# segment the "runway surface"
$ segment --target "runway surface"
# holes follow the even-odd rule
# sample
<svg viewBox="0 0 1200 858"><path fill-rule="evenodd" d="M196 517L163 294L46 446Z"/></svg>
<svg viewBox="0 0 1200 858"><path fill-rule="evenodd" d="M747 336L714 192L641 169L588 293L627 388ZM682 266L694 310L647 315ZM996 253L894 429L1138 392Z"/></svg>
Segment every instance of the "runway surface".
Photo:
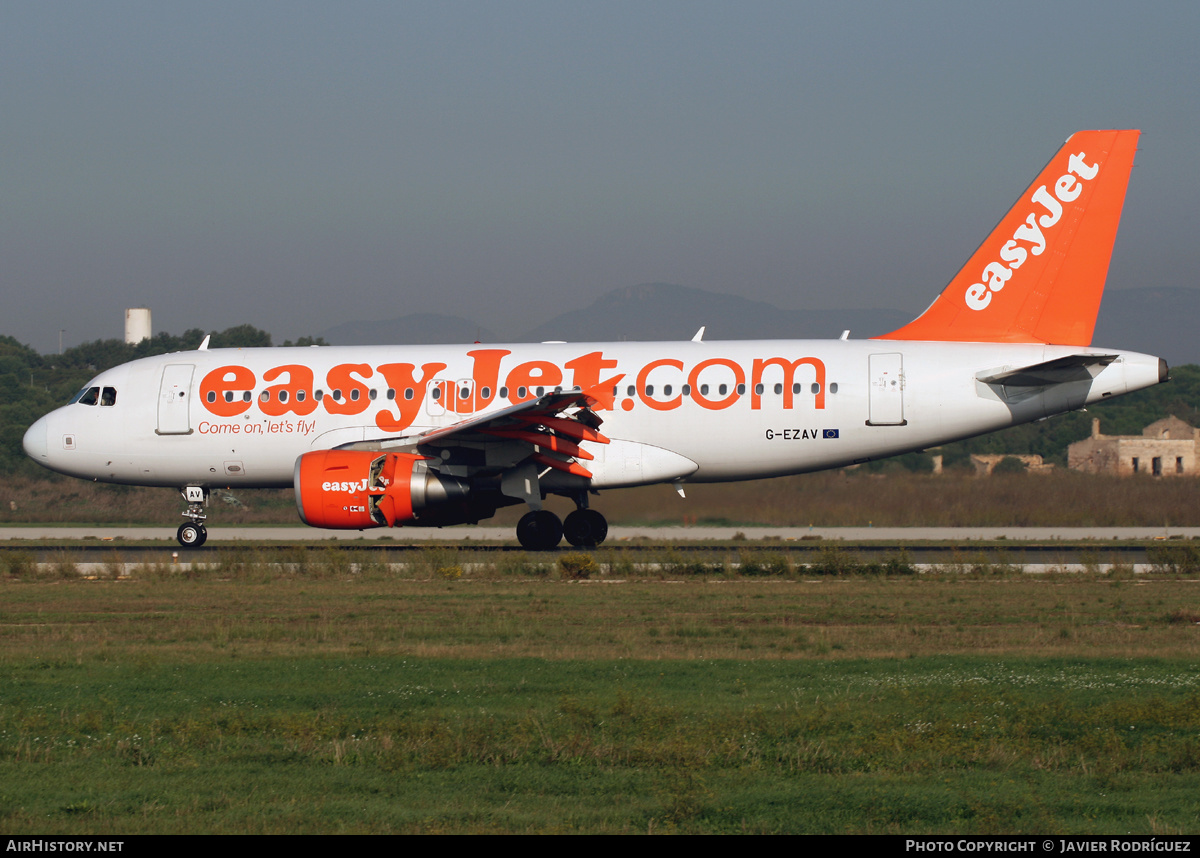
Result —
<svg viewBox="0 0 1200 858"><path fill-rule="evenodd" d="M968 528L927 527L911 528L817 527L811 528L747 527L642 527L611 527L606 545L634 540L660 542L727 541L735 539L798 541L811 539L893 543L947 541L951 542L1003 540L1024 541L1147 540L1200 538L1199 527L1115 528L990 527ZM400 544L431 542L516 542L513 529L501 527L403 528L356 531L324 530L300 526L284 527L238 527L216 526L209 529L208 544L244 541L295 542L344 541L388 541ZM69 541L90 539L134 541L161 540L174 544L174 527L52 526L50 525L0 526L0 542L19 540Z"/></svg>

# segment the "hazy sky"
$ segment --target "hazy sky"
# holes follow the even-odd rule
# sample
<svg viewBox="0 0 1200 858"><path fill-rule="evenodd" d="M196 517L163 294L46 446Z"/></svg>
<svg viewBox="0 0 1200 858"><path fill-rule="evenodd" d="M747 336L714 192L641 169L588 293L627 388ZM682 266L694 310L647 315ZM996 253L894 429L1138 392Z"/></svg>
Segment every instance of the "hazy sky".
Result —
<svg viewBox="0 0 1200 858"><path fill-rule="evenodd" d="M249 321L283 340L351 320L424 312L455 313L512 336L619 287L660 280L763 300L788 308L885 307L921 312L1067 136L1084 127L1139 127L1143 133L1108 288L1197 284L1200 154L1200 3L1106 2L592 2L66 2L0 2L0 330L49 353L64 327L66 344L122 334L123 307L150 306L156 330L219 329Z"/></svg>

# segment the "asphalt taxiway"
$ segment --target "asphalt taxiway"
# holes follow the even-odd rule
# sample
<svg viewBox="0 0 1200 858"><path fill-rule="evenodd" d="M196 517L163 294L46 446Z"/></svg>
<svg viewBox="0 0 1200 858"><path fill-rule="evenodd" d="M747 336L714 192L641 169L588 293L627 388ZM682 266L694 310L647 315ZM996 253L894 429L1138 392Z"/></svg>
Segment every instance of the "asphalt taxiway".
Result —
<svg viewBox="0 0 1200 858"><path fill-rule="evenodd" d="M1200 539L1200 527L804 527L800 528L715 526L665 527L615 526L610 528L606 545L632 541L661 543L719 541L788 541L833 540L895 544L910 542L1023 541L1134 541ZM445 528L383 528L361 531L327 530L298 526L241 527L215 525L209 530L208 543L264 542L383 541L401 544L429 542L516 542L513 529L505 527L460 526ZM174 527L72 526L24 525L0 527L0 542L19 540L58 541L109 540L136 541L161 540L174 542Z"/></svg>

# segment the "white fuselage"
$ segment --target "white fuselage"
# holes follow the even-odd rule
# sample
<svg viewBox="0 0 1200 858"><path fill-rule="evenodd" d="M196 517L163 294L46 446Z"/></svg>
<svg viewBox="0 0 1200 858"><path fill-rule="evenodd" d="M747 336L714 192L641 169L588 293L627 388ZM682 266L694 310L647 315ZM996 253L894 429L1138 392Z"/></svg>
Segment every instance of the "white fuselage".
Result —
<svg viewBox="0 0 1200 858"><path fill-rule="evenodd" d="M820 470L917 450L1064 412L1161 381L1160 361L1153 356L1074 346L867 340L825 340L286 348L202 350L141 359L99 374L89 386L113 391L113 404L75 402L37 420L25 436L25 448L37 462L58 472L100 481L151 486L290 487L297 457L309 451L413 436L561 388L616 390L614 399L595 409L612 444L582 443L596 458L587 462L595 489L668 481L708 482L751 479ZM1120 355L1088 380L1041 387L1006 388L977 378L1080 353Z"/></svg>

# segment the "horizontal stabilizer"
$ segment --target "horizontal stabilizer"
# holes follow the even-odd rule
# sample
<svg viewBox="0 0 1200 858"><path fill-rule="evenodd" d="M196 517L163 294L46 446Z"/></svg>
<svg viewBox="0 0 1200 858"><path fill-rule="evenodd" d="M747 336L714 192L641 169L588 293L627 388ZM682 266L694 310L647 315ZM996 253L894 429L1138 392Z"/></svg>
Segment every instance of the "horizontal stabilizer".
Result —
<svg viewBox="0 0 1200 858"><path fill-rule="evenodd" d="M1002 372L977 376L978 380L987 384L996 384L1012 387L1041 387L1077 381L1088 381L1095 377L1101 370L1117 359L1117 355L1078 354Z"/></svg>

